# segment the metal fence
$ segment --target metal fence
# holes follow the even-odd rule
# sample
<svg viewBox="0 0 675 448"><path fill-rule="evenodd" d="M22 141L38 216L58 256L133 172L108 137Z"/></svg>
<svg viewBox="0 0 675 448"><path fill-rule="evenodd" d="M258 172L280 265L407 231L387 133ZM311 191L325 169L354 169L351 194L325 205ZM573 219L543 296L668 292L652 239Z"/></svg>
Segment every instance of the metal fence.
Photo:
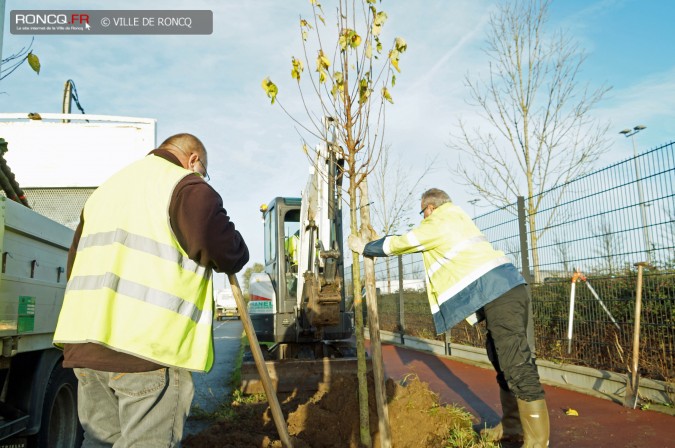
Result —
<svg viewBox="0 0 675 448"><path fill-rule="evenodd" d="M672 381L675 375L675 143L670 143L576 179L532 198L539 207L528 215L528 198L521 198L513 204L476 217L474 221L496 248L504 251L532 284L537 352L541 358L624 373L630 362L636 285L636 262L647 261L654 267L645 272L640 337L640 372L643 377ZM381 329L430 338L435 337L424 285L424 265L418 255L376 260L376 278L381 294L379 302ZM450 330L451 341L476 346L484 346L484 328L463 323ZM577 282L571 344L568 337L571 279L575 268L584 273L588 281ZM585 283L597 292L597 299ZM351 282L348 273L347 288Z"/></svg>

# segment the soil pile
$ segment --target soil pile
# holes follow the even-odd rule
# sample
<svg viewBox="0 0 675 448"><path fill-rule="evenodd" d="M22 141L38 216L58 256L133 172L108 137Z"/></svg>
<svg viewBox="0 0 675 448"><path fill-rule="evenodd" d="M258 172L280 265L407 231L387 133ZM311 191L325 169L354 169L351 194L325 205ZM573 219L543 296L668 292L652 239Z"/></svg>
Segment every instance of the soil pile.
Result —
<svg viewBox="0 0 675 448"><path fill-rule="evenodd" d="M330 385L324 385L315 393L295 393L278 396L295 448L359 448L358 382L355 376L337 376ZM393 446L397 448L435 448L447 446L448 439L462 428L472 428L471 415L462 410L439 404L438 396L416 377L410 376L399 382L388 380L386 385ZM256 403L238 403L232 405L232 414L222 421L218 421L199 434L185 438L184 447L201 448L241 447L282 448L267 402ZM374 448L380 447L374 388L371 376L369 380L369 424Z"/></svg>

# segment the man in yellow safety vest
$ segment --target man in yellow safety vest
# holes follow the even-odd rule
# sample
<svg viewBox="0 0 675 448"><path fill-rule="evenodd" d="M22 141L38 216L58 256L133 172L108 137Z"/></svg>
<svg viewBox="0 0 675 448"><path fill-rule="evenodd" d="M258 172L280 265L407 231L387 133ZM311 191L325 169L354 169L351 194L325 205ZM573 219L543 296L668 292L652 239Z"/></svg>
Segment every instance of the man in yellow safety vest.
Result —
<svg viewBox="0 0 675 448"><path fill-rule="evenodd" d="M68 256L68 283L54 338L55 345L64 349L64 367L73 368L78 379L78 414L85 432L84 446L179 446L194 392L191 371L202 372L209 371L213 363L212 327L213 311L213 272L237 273L247 263L249 256L246 244L225 211L221 197L207 182L207 153L202 141L190 134L177 134L169 138L144 158L122 169L97 188L86 203Z"/></svg>
<svg viewBox="0 0 675 448"><path fill-rule="evenodd" d="M388 236L369 243L353 235L349 237L349 248L368 257L388 256L422 252L426 273L427 291L437 334L442 334L466 318L474 323L484 318L487 326L487 353L496 371L504 417L497 426L482 431L492 441L523 438L525 448L547 448L549 440L549 419L544 394L527 336L530 305L530 293L525 281L503 252L495 250L465 212L452 203L448 195L440 189L430 189L421 196L421 213L424 217L421 224L402 236Z"/></svg>

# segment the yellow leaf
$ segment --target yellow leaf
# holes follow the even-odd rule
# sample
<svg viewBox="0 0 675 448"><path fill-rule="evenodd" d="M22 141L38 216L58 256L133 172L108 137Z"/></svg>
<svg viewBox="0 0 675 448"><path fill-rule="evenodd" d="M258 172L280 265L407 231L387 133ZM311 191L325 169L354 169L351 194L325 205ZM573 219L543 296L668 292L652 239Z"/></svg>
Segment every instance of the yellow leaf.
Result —
<svg viewBox="0 0 675 448"><path fill-rule="evenodd" d="M40 63L38 56L31 52L27 55L27 60L30 67L39 75L40 69L41 68Z"/></svg>
<svg viewBox="0 0 675 448"><path fill-rule="evenodd" d="M566 415L571 416L579 416L578 411L575 410L571 408L568 408L565 412Z"/></svg>
<svg viewBox="0 0 675 448"><path fill-rule="evenodd" d="M325 26L325 20L323 16L319 15L316 16L321 20L321 21Z"/></svg>
<svg viewBox="0 0 675 448"><path fill-rule="evenodd" d="M405 40L401 37L397 37L395 40L395 49L400 53L401 53L405 52L407 48L407 44Z"/></svg>
<svg viewBox="0 0 675 448"><path fill-rule="evenodd" d="M345 34L343 34L339 36L339 40L338 42L340 47L342 51L346 50L347 42L347 38Z"/></svg>
<svg viewBox="0 0 675 448"><path fill-rule="evenodd" d="M317 64L317 71L319 71L327 69L330 65L330 61L325 56L322 50L319 50L319 51L316 64Z"/></svg>
<svg viewBox="0 0 675 448"><path fill-rule="evenodd" d="M393 100L387 88L383 86L382 90L382 94L383 98L392 104L394 104Z"/></svg>
<svg viewBox="0 0 675 448"><path fill-rule="evenodd" d="M331 94L332 94L334 98L338 93L342 93L344 90L344 77L342 72L335 72L333 75L333 86L331 90Z"/></svg>
<svg viewBox="0 0 675 448"><path fill-rule="evenodd" d="M392 76L391 84L393 88L394 87L396 82L396 77L397 76L393 75Z"/></svg>
<svg viewBox="0 0 675 448"><path fill-rule="evenodd" d="M304 152L304 153L308 155L309 151L309 148L307 144L303 144L302 148Z"/></svg>
<svg viewBox="0 0 675 448"><path fill-rule="evenodd" d="M357 48L360 44L362 40L360 36L352 29L343 29L339 37L339 45L342 51L345 51L348 45L352 48Z"/></svg>
<svg viewBox="0 0 675 448"><path fill-rule="evenodd" d="M304 70L304 66L301 60L297 59L294 56L292 59L292 77L293 79L297 79L298 83L300 80L301 74Z"/></svg>
<svg viewBox="0 0 675 448"><path fill-rule="evenodd" d="M392 65L399 73L400 69L398 65L399 60L398 57L399 54L397 50L394 49L389 51L389 58Z"/></svg>
<svg viewBox="0 0 675 448"><path fill-rule="evenodd" d="M301 27L307 27L309 29L313 29L312 25L304 19L301 19L300 22Z"/></svg>
<svg viewBox="0 0 675 448"><path fill-rule="evenodd" d="M269 77L266 77L262 82L262 87L265 91L267 95L271 100L271 104L274 104L278 91L278 87L271 81Z"/></svg>
<svg viewBox="0 0 675 448"><path fill-rule="evenodd" d="M324 70L320 70L319 73L319 82L321 83L325 82L326 78L326 72Z"/></svg>
<svg viewBox="0 0 675 448"><path fill-rule="evenodd" d="M395 59L391 61L392 66L400 73L400 69L398 65L398 59Z"/></svg>
<svg viewBox="0 0 675 448"><path fill-rule="evenodd" d="M369 59L372 57L372 45L370 41L368 41L366 46L365 53L366 58Z"/></svg>
<svg viewBox="0 0 675 448"><path fill-rule="evenodd" d="M359 85L359 104L362 104L366 102L370 96L371 90L369 87L369 83L367 79L365 78L364 78L360 80Z"/></svg>
<svg viewBox="0 0 675 448"><path fill-rule="evenodd" d="M378 36L381 32L382 31L382 27L386 21L387 19L387 15L384 11L380 11L375 16L373 20L372 29L372 33L374 36Z"/></svg>
<svg viewBox="0 0 675 448"><path fill-rule="evenodd" d="M377 13L374 19L374 23L380 25L380 26L384 24L386 21L388 17L386 13L387 12L381 11Z"/></svg>

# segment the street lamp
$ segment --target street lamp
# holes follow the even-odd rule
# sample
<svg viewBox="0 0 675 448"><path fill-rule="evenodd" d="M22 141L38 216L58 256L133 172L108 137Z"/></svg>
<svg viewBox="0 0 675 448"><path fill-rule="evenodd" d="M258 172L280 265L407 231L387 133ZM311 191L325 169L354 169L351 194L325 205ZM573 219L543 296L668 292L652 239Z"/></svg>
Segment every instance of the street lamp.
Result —
<svg viewBox="0 0 675 448"><path fill-rule="evenodd" d="M647 128L643 125L638 125L630 129L625 129L619 132L627 138L631 137L634 155L634 160L637 183L638 194L639 198L643 232L647 262L651 264L651 255L650 248L651 248L648 228L647 227L647 219L644 199L640 175L639 172L639 165L638 156L635 144L634 135Z"/></svg>
<svg viewBox="0 0 675 448"><path fill-rule="evenodd" d="M473 207L473 215L474 219L476 215L476 208L475 210L476 203L480 201L480 199L473 199L468 201Z"/></svg>

